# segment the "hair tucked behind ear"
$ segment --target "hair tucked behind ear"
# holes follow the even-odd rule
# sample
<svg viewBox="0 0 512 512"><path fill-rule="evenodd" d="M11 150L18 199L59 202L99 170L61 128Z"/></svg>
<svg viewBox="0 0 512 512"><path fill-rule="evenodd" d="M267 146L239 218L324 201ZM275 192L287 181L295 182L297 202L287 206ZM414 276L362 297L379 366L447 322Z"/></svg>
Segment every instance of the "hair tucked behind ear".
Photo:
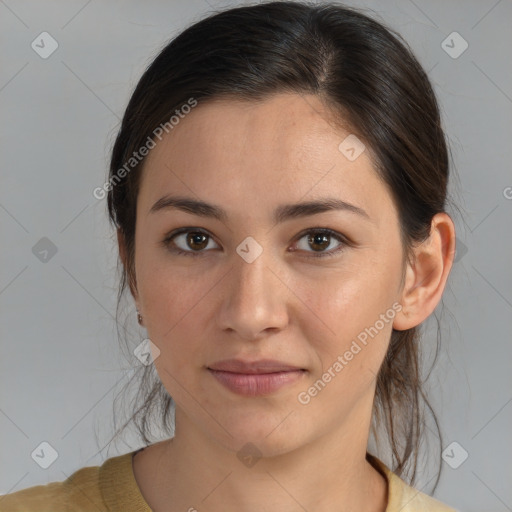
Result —
<svg viewBox="0 0 512 512"><path fill-rule="evenodd" d="M445 210L448 176L448 155L437 102L428 78L406 44L394 32L362 13L339 5L290 2L272 2L235 8L214 14L192 25L167 44L143 74L128 104L112 151L107 201L110 220L124 237L127 261L122 270L120 300L128 281L134 282L134 245L137 194L144 159L124 173L119 172L147 139L155 139L154 130L192 98L200 104L211 99L225 97L257 101L277 92L314 93L329 107L339 120L361 139L370 150L377 172L389 189L399 213L404 254L407 258L413 244L428 237L432 216ZM394 471L414 482L424 421L423 406L431 411L422 388L417 329L392 332L389 350L378 375L374 408L375 431L384 428L387 433ZM166 433L170 433L169 417L172 402L151 366L143 368L144 376L139 388L142 404L131 419L136 423L144 442L148 445L148 417L155 407L160 414Z"/></svg>

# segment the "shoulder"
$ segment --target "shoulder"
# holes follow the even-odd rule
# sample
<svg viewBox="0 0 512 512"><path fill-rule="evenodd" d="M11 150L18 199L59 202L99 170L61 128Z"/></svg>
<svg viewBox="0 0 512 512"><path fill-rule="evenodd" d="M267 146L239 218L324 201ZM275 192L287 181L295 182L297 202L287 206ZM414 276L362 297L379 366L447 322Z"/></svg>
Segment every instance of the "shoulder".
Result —
<svg viewBox="0 0 512 512"><path fill-rule="evenodd" d="M457 512L456 510L441 502L410 486L394 473L381 461L374 456L368 455L368 461L384 474L388 482L388 504L385 512Z"/></svg>
<svg viewBox="0 0 512 512"><path fill-rule="evenodd" d="M44 485L39 485L31 487L9 494L0 496L0 512L30 512L34 511L47 512L54 511L58 512L66 510L66 502L63 482L55 482Z"/></svg>
<svg viewBox="0 0 512 512"><path fill-rule="evenodd" d="M398 511L399 510L403 512L456 512L455 509L415 489L404 482L397 476L393 474L393 476L396 481L394 485L395 495L393 506L389 511L390 512Z"/></svg>
<svg viewBox="0 0 512 512"><path fill-rule="evenodd" d="M33 486L16 492L0 496L0 512L69 512L89 510L97 512L110 510L105 499L109 500L112 492L115 470L125 468L125 475L130 473L132 452L127 454L107 459L101 466L94 466L84 467L74 472L64 481Z"/></svg>

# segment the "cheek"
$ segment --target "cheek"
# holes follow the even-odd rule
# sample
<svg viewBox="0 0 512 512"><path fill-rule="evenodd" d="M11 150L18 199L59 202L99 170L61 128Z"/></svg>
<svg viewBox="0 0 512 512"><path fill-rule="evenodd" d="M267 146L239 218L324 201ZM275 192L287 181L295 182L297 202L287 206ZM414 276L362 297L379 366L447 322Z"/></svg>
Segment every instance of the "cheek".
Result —
<svg viewBox="0 0 512 512"><path fill-rule="evenodd" d="M208 298L208 290L211 286L205 285L205 280L185 278L174 271L154 267L141 284L141 294L146 314L144 322L148 337L159 349L158 357L154 361L155 368L165 388L177 404L186 404L190 397L185 389L193 393L197 369L204 363L204 324L207 313L204 307Z"/></svg>
<svg viewBox="0 0 512 512"><path fill-rule="evenodd" d="M170 264L164 257L141 254L136 266L137 276L137 285L139 293L141 307L144 312L145 324L149 338L157 344L161 349L171 343L187 326L196 325L204 322L204 304L208 299L213 284L205 276L184 267L178 268ZM190 336L186 336L188 345L194 342ZM201 323L197 319L201 317Z"/></svg>
<svg viewBox="0 0 512 512"><path fill-rule="evenodd" d="M324 294L308 294L308 305L314 313L302 316L303 322L300 329L310 348L313 362L310 379L297 398L301 404L311 404L313 410L324 416L326 408L332 407L332 414L336 417L344 418L360 399L372 392L378 372L388 348L393 318L396 313L384 286L380 290L371 279L360 278L332 283L324 288Z"/></svg>
<svg viewBox="0 0 512 512"><path fill-rule="evenodd" d="M305 280L303 276L295 282L297 294L302 299L295 315L303 334L318 356L320 369L328 368L341 355L347 352L347 358L358 362L350 365L356 367L367 366L370 371L376 371L384 357L392 327L392 320L396 313L392 306L395 297L394 293L398 276L394 276L391 270L387 272L366 266L350 272L338 272L334 269L328 277L311 281Z"/></svg>

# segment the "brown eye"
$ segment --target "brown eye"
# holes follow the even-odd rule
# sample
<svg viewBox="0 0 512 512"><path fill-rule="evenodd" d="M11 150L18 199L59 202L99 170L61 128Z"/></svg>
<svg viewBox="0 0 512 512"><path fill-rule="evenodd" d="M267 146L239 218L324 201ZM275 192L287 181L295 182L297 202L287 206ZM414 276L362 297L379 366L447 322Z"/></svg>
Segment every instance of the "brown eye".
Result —
<svg viewBox="0 0 512 512"><path fill-rule="evenodd" d="M315 251L323 251L329 246L330 242L330 235L320 234L314 234L312 235L308 235L308 242L311 248Z"/></svg>
<svg viewBox="0 0 512 512"><path fill-rule="evenodd" d="M186 242L189 247L194 250L199 250L204 249L207 245L208 240L208 236L202 233L196 232L188 232L186 238Z"/></svg>
<svg viewBox="0 0 512 512"><path fill-rule="evenodd" d="M333 256L337 253L345 248L349 244L343 235L329 229L316 229L314 230L310 230L301 235L294 250L298 249L310 254L308 255L315 257L326 257Z"/></svg>
<svg viewBox="0 0 512 512"><path fill-rule="evenodd" d="M184 228L172 233L166 237L163 243L171 252L182 255L186 255L197 256L205 254L207 252L205 249L209 248L210 243L215 243L209 234L200 230L187 228Z"/></svg>

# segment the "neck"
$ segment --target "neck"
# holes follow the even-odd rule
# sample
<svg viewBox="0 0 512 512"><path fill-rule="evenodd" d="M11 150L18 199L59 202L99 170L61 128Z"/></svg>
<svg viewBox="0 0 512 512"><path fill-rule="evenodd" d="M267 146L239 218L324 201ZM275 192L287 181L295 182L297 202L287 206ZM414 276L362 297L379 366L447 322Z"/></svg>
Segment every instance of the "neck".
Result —
<svg viewBox="0 0 512 512"><path fill-rule="evenodd" d="M219 444L190 422L182 410L176 407L176 425L175 436L166 442L159 463L158 487L160 499L158 503L151 504L156 512L174 510L221 512L233 510L240 512L254 512L256 505L259 510L279 510L285 512L309 511L322 512L361 510L385 512L387 500L387 484L385 478L366 461L367 434L369 425L361 425L349 435L344 430L329 431L308 444L283 454L260 458L249 449L233 451Z"/></svg>

